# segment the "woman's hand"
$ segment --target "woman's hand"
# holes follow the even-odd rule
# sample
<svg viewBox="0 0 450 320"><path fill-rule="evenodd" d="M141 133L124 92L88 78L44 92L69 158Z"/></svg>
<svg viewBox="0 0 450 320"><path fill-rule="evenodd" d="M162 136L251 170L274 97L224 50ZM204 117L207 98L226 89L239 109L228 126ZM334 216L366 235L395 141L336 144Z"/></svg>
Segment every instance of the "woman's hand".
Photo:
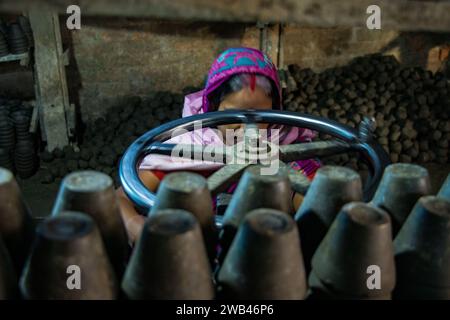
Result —
<svg viewBox="0 0 450 320"><path fill-rule="evenodd" d="M302 203L304 199L304 197L303 195L299 193L295 193L292 202L293 200L293 205L295 213L299 210L298 209Z"/></svg>
<svg viewBox="0 0 450 320"><path fill-rule="evenodd" d="M116 194L118 199L121 214L128 236L128 238L131 244L135 243L140 236L143 226L145 222L145 217L139 214L136 210L133 203L132 203L123 190L121 186L120 188L116 190ZM158 186L160 181L152 172L148 171L140 171L139 176L145 186L154 193Z"/></svg>

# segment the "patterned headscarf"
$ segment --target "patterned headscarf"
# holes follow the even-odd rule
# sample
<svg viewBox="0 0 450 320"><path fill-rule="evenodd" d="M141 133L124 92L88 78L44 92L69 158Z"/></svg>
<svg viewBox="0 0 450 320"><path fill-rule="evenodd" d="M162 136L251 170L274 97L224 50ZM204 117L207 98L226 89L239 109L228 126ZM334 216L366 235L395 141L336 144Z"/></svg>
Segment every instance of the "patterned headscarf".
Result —
<svg viewBox="0 0 450 320"><path fill-rule="evenodd" d="M257 74L262 75L270 79L276 89L277 101L277 105L273 107L279 109L281 105L281 90L277 70L270 58L264 53L256 49L243 47L241 48L229 48L217 57L213 63L209 72L202 98L202 104L203 112L211 111L209 97L212 93L224 83L229 80L232 76L243 73Z"/></svg>

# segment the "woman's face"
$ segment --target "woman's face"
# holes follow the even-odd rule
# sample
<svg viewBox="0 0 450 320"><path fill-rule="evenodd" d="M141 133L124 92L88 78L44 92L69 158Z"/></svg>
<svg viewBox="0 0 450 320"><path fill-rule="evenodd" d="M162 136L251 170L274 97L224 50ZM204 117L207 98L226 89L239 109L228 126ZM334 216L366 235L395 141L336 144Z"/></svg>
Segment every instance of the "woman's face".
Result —
<svg viewBox="0 0 450 320"><path fill-rule="evenodd" d="M250 88L246 87L239 91L228 95L221 103L219 106L218 111L231 110L243 110L247 109L262 110L272 110L272 98L267 95L263 90L256 86L253 92ZM218 128L221 132L225 140L227 129L233 130L237 134L243 133L244 125L240 123L238 124L231 124L218 126ZM269 125L265 123L258 124L260 129L266 129Z"/></svg>

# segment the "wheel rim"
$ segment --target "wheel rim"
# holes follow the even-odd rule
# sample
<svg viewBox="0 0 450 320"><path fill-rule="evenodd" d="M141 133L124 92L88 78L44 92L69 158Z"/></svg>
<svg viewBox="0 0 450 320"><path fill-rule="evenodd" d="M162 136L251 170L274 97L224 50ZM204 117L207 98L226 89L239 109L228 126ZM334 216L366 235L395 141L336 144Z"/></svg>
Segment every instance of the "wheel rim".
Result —
<svg viewBox="0 0 450 320"><path fill-rule="evenodd" d="M355 151L361 154L365 162L369 165L370 175L364 189L364 197L366 201L372 197L380 180L385 167L389 164L388 156L381 146L367 136L367 129L359 131L355 129L328 119L294 112L269 110L265 111L253 110L236 111L231 110L196 115L175 120L148 131L132 143L126 151L120 162L119 175L123 189L129 198L140 210L147 211L154 203L156 198L155 194L148 190L138 177L138 166L144 156L143 152L153 143L162 142L173 137L174 132L181 129L191 132L199 123L203 128L234 123L266 123L304 128L330 135L349 144L349 151Z"/></svg>

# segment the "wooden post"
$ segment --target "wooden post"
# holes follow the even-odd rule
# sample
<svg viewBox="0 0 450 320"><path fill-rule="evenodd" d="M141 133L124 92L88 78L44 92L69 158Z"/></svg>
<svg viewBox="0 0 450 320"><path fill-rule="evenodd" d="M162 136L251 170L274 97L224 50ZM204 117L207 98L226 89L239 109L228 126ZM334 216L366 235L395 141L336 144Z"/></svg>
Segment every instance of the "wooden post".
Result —
<svg viewBox="0 0 450 320"><path fill-rule="evenodd" d="M67 112L70 110L62 49L62 46L58 14L45 8L32 8L29 13L29 17L33 32L35 48L34 56L35 58L35 72L37 101L39 110L39 115L43 137L47 142L47 147L50 152L57 147L61 148L68 145L70 132L67 123Z"/></svg>
<svg viewBox="0 0 450 320"><path fill-rule="evenodd" d="M279 71L280 84L282 88L286 88L286 68L284 64L284 47L283 40L284 42L283 25L280 23L272 24L261 22L257 22L256 27L260 30L259 37L259 49L268 55L272 60L275 65Z"/></svg>
<svg viewBox="0 0 450 320"><path fill-rule="evenodd" d="M260 30L259 49L271 57L272 60L276 67L280 69L284 66L283 65L282 36L282 26L280 23L272 24L261 22L257 22L256 27Z"/></svg>

